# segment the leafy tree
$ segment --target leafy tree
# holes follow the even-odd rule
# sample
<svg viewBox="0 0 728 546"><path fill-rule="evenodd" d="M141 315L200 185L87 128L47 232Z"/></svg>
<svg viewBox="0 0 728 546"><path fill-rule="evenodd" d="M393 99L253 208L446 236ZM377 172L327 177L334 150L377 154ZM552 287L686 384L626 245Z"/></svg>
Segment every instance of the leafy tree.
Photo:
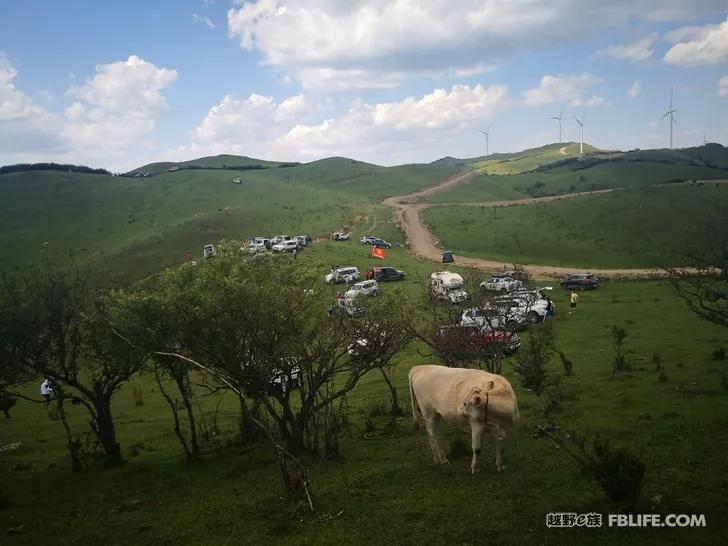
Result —
<svg viewBox="0 0 728 546"><path fill-rule="evenodd" d="M91 426L105 453L107 464L118 464L121 460L121 448L117 440L111 407L111 399L121 386L144 365L145 353L132 348L113 334L109 325L109 294L88 290L85 276L77 270L66 272L49 263L23 272L7 272L0 275L0 290L4 295L0 301L0 361L4 369L6 365L18 366L26 377L47 378L52 382L60 417L65 427L74 470L81 469L78 455L65 414L64 401L70 400L84 407L89 413Z"/></svg>

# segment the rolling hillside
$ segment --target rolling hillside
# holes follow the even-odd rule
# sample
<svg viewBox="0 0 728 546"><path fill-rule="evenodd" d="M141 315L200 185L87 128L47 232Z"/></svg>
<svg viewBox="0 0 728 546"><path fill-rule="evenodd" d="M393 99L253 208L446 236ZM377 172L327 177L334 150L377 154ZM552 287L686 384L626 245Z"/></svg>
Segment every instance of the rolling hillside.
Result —
<svg viewBox="0 0 728 546"><path fill-rule="evenodd" d="M601 268L632 268L683 265L687 254L701 251L707 244L700 229L707 217L718 213L717 205L728 206L728 184L706 184L699 186L649 187L531 205L500 208L453 206L432 207L423 211L423 218L442 245L458 254L512 263Z"/></svg>
<svg viewBox="0 0 728 546"><path fill-rule="evenodd" d="M126 173L126 175L133 175L137 173L146 173L155 175L166 172L170 169L175 168L179 170L192 169L213 169L246 170L278 168L276 167L296 165L296 163L286 163L269 161L252 158L245 156L239 156L224 154L206 157L182 162L157 162L145 165Z"/></svg>
<svg viewBox="0 0 728 546"><path fill-rule="evenodd" d="M480 174L469 184L454 187L448 191L429 196L423 201L430 203L452 203L479 202L563 194L567 193L626 187L643 187L659 184L697 180L728 179L728 149L716 144L711 144L702 147L677 150L651 150L589 155L585 159L563 157L530 171L504 175ZM531 160L525 155L515 161L520 167L533 166L535 159L547 157L541 149L537 149Z"/></svg>

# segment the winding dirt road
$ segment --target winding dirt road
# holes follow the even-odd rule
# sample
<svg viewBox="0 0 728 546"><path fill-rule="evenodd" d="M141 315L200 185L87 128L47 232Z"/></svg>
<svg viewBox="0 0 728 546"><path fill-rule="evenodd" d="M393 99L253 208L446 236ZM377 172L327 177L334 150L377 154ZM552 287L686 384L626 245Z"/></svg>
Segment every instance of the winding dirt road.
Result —
<svg viewBox="0 0 728 546"><path fill-rule="evenodd" d="M476 176L476 172L468 172L447 178L442 182L411 194L387 198L382 203L394 209L398 220L404 229L409 247L416 256L429 260L441 262L442 249L422 221L420 213L423 209L436 206L463 205L467 206L496 207L522 206L538 203L577 198L584 196L612 192L617 189L599 190L536 198L478 203L456 203L428 204L418 203L419 199L447 190L454 186L469 182ZM586 269L527 264L523 266L533 278L546 278L559 277L567 273L582 273L589 272L605 277L646 277L663 276L664 272L657 269ZM488 272L512 267L513 263L508 263L462 256L456 256L456 264Z"/></svg>

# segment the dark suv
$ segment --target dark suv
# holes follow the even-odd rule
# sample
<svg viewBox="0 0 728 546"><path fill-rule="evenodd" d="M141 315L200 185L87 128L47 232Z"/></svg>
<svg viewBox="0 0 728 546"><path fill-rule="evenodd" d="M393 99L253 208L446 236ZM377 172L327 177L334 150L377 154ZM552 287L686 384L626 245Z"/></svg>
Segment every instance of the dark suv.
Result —
<svg viewBox="0 0 728 546"><path fill-rule="evenodd" d="M386 267L372 267L367 273L367 279L373 279L379 282L398 280L405 280L405 273L392 267L384 266Z"/></svg>
<svg viewBox="0 0 728 546"><path fill-rule="evenodd" d="M588 273L584 274L580 273L575 273L573 274L569 274L562 278L560 282L562 287L568 290L589 290L598 288L598 279L595 274Z"/></svg>

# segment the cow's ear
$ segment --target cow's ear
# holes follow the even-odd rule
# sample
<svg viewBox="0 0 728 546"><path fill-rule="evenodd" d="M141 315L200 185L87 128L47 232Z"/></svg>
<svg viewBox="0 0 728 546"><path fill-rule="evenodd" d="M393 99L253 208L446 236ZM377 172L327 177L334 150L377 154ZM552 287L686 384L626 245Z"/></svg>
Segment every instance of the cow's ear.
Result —
<svg viewBox="0 0 728 546"><path fill-rule="evenodd" d="M476 406L480 405L481 401L481 398L479 396L475 396L474 399L474 405Z"/></svg>

